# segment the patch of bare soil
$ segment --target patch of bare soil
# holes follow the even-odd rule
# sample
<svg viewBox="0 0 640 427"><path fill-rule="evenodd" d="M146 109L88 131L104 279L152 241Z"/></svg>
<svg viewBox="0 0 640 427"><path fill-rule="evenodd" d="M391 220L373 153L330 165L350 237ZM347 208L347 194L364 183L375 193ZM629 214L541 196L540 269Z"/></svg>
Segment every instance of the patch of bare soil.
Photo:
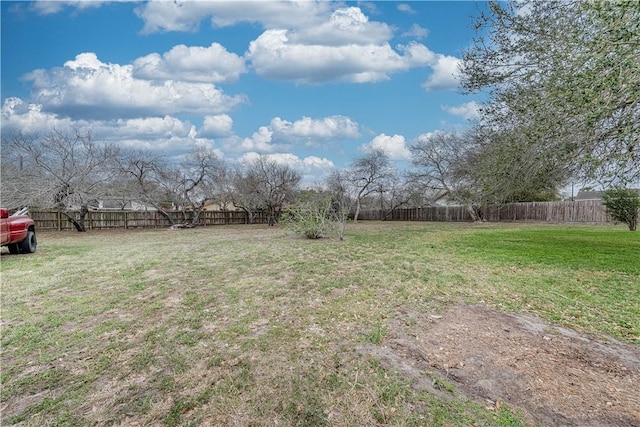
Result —
<svg viewBox="0 0 640 427"><path fill-rule="evenodd" d="M457 391L476 401L495 405L504 402L523 411L533 424L573 426L640 426L640 347L611 340L604 342L585 337L567 329L546 325L539 318L502 313L483 306L454 306L439 315L424 316L413 313L400 313L389 322L389 333L381 346L368 346L361 351L376 355L385 365L411 380L415 387L429 390L442 396L446 395L434 380L433 375L454 383Z"/></svg>

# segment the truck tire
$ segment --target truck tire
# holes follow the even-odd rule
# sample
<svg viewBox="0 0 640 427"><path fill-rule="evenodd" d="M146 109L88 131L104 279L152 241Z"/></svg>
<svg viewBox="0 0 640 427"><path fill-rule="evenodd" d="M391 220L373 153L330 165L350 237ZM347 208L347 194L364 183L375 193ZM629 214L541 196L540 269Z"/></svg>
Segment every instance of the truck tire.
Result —
<svg viewBox="0 0 640 427"><path fill-rule="evenodd" d="M20 253L20 249L18 244L16 243L12 243L7 246L11 254L18 254Z"/></svg>
<svg viewBox="0 0 640 427"><path fill-rule="evenodd" d="M19 246L20 253L34 253L36 250L37 242L35 232L32 230L28 230L27 236L23 241L18 244Z"/></svg>

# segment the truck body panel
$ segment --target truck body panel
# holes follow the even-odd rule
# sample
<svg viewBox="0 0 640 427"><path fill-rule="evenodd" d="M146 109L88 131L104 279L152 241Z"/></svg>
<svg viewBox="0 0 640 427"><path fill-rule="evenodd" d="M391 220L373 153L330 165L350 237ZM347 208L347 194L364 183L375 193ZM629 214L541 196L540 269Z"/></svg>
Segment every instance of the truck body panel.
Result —
<svg viewBox="0 0 640 427"><path fill-rule="evenodd" d="M0 245L9 247L11 253L30 253L35 252L36 245L35 232L35 222L28 215L17 215L9 216L9 211L5 208L0 208Z"/></svg>

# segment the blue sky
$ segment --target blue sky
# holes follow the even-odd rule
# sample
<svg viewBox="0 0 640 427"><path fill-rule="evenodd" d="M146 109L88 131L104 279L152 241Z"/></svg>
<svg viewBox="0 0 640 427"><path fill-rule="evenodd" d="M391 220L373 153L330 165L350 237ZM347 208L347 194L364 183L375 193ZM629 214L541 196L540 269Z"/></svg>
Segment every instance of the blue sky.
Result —
<svg viewBox="0 0 640 427"><path fill-rule="evenodd" d="M432 131L464 128L476 112L480 98L460 93L455 69L464 48L471 43L473 19L484 6L482 2L329 2L221 1L161 2L46 1L40 2L2 2L1 55L2 137L17 131L44 133L52 129L90 128L96 140L160 151L175 159L196 147L208 147L232 164L264 153L301 171L308 186L323 179L332 169L345 167L370 147L383 148L400 168L407 166L409 146Z"/></svg>

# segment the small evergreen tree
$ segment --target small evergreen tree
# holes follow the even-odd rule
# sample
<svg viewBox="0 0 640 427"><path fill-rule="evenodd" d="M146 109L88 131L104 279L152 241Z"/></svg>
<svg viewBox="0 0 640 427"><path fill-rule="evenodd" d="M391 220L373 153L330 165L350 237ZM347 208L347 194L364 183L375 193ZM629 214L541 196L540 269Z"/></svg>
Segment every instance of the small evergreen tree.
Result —
<svg viewBox="0 0 640 427"><path fill-rule="evenodd" d="M630 231L636 231L640 209L640 196L637 190L621 188L613 188L603 192L602 198L607 213L616 221L622 222L627 224Z"/></svg>

